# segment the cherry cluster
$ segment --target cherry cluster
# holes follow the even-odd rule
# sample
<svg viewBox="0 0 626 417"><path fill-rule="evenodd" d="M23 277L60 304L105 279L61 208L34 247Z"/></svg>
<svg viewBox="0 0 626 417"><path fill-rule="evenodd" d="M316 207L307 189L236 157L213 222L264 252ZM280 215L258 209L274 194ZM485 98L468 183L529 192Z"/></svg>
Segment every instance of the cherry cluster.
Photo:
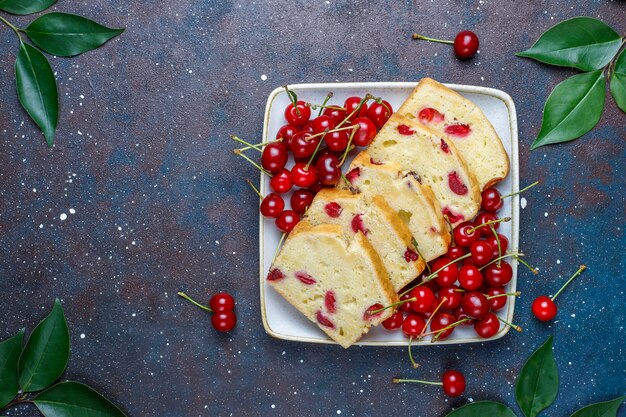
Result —
<svg viewBox="0 0 626 417"><path fill-rule="evenodd" d="M214 294L210 299L208 307L197 302L183 292L178 292L178 295L200 308L212 314L211 319L211 323L214 329L221 332L227 332L233 329L236 325L237 321L237 317L234 311L235 303L233 296L228 293L222 292Z"/></svg>
<svg viewBox="0 0 626 417"><path fill-rule="evenodd" d="M275 219L276 226L281 232L290 233L310 205L316 193L323 187L334 187L344 178L341 169L349 152L358 147L365 148L371 143L377 132L385 123L393 113L392 106L386 101L367 94L364 98L353 96L346 99L342 106L327 104L333 93L328 94L323 104L317 105L298 100L294 92L285 87L291 102L285 109L284 114L286 123L278 130L275 140L267 143L252 145L236 137L231 138L248 146L234 151L271 177L269 184L272 192L264 196L249 182L261 199L260 211L263 216ZM261 153L260 166L242 152L253 148ZM286 210L285 195L294 189L289 199L290 208ZM294 162L290 170L287 167L292 157ZM317 109L318 115L312 116Z"/></svg>

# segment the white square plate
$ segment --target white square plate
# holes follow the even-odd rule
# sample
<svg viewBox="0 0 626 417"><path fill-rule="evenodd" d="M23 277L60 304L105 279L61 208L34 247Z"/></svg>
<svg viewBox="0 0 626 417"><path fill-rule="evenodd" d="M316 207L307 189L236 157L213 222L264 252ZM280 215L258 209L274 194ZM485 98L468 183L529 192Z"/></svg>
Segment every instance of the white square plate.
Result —
<svg viewBox="0 0 626 417"><path fill-rule="evenodd" d="M276 338L302 342L335 343L313 323L288 303L266 283L265 279L275 255L281 234L275 226L273 220L260 216L260 296L263 324L267 333ZM445 84L471 101L482 110L497 131L510 158L510 174L497 187L503 195L519 190L519 179L517 121L515 107L511 97L502 91L485 87ZM317 104L322 103L328 92L332 91L334 95L329 104L342 105L346 98L352 96L363 96L368 93L386 100L391 104L394 110L399 108L416 86L417 82L381 82L377 83L335 83L290 85L290 89L298 95L298 99ZM263 142L273 141L278 130L285 123L284 110L290 102L284 88L278 88L269 95L264 120ZM504 204L498 213L500 217L510 216L513 221L501 224L498 231L509 239L509 251L518 249L519 215L519 197L504 199ZM378 325L359 341L358 345L376 345L380 346L407 345L408 339L399 331L389 331ZM490 339L483 339L476 335L472 327L460 326L448 338L436 343L443 344L481 342L498 339L508 332L509 326L502 326L499 332ZM506 307L498 312L498 316L512 323L516 297L509 297ZM517 261L512 261L513 277L507 287L508 291L515 291L517 275ZM269 191L269 177L261 173L261 191L264 196ZM430 339L426 337L412 345L430 344ZM349 161L343 165L348 168Z"/></svg>

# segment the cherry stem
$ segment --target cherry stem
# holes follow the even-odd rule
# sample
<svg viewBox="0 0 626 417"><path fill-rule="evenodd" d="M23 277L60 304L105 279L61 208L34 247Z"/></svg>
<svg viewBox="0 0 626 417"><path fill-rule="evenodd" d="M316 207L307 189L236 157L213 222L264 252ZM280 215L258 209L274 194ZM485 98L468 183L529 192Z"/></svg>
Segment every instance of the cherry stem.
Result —
<svg viewBox="0 0 626 417"><path fill-rule="evenodd" d="M185 299L193 304L198 307L209 312L209 313L213 313L213 310L197 302L187 295L186 293L182 292L178 292L177 294L181 297Z"/></svg>
<svg viewBox="0 0 626 417"><path fill-rule="evenodd" d="M408 351L409 357L413 368L419 368L420 366L414 359L412 353L412 345L411 345L413 338L413 336L411 336L410 338L409 336Z"/></svg>
<svg viewBox="0 0 626 417"><path fill-rule="evenodd" d="M465 318L460 320L459 320L437 331L433 332L426 333L425 335L433 334L434 336L435 337L431 338L431 343L433 343L437 341L442 334L446 331L450 329L458 326L463 323L467 322L471 320L470 318Z"/></svg>
<svg viewBox="0 0 626 417"><path fill-rule="evenodd" d="M239 156L243 158L249 162L259 170L264 173L271 177L272 177L272 174L271 174L255 162L253 160L237 149L233 150L234 154Z"/></svg>
<svg viewBox="0 0 626 417"><path fill-rule="evenodd" d="M485 294L487 299L490 300L494 298L502 297L515 296L520 296L522 292L518 291L517 292L511 293L507 293L499 294L488 296Z"/></svg>
<svg viewBox="0 0 626 417"><path fill-rule="evenodd" d="M238 149L241 151L249 149L254 149L262 153L264 151L258 147L260 145L257 145L249 143L242 139L234 135L231 135L230 138L235 141L236 141L245 145L247 145L247 148L245 149Z"/></svg>
<svg viewBox="0 0 626 417"><path fill-rule="evenodd" d="M498 316L495 316L499 319L498 320L514 329L519 332L522 332L522 328L520 326L510 323L507 321L503 319Z"/></svg>
<svg viewBox="0 0 626 417"><path fill-rule="evenodd" d="M293 106L296 113L296 115L300 116L301 114L297 104L297 100L295 94L290 90L289 89L287 84L286 84L282 86L285 90Z"/></svg>
<svg viewBox="0 0 626 417"><path fill-rule="evenodd" d="M255 192L260 198L262 201L264 197L263 196L260 192L253 184L249 179L244 180L248 183L248 184Z"/></svg>
<svg viewBox="0 0 626 417"><path fill-rule="evenodd" d="M437 39L428 37L415 33L412 36L413 39L418 39L425 40L433 42L449 44L453 44L454 43L453 41Z"/></svg>
<svg viewBox="0 0 626 417"><path fill-rule="evenodd" d="M413 236L412 238L412 242L416 251L420 257L420 258L424 260L424 258L422 254L419 249L419 246L415 238ZM426 268L428 272L429 276L430 275L432 271L428 262L425 262Z"/></svg>
<svg viewBox="0 0 626 417"><path fill-rule="evenodd" d="M431 385L437 385L441 386L444 384L441 382L436 382L428 381L413 379L405 379L393 378L391 382L395 384L404 383L419 383Z"/></svg>
<svg viewBox="0 0 626 417"><path fill-rule="evenodd" d="M501 196L501 198L507 198L516 195L520 194L535 186L539 184L539 181L537 181L533 183L522 189L522 190Z"/></svg>
<svg viewBox="0 0 626 417"><path fill-rule="evenodd" d="M364 104L368 101L374 98L370 93L367 93L363 99L362 98L359 104L351 113L347 115L345 119L339 123L336 127L340 127L344 124L349 121L351 117L358 113Z"/></svg>
<svg viewBox="0 0 626 417"><path fill-rule="evenodd" d="M409 292L413 289L424 284L433 279L436 278L438 273L449 266L459 261L467 258L471 256L471 253L468 253L464 255L454 260L453 260L434 272L429 275L425 278L421 282L399 294L401 296L402 296Z"/></svg>
<svg viewBox="0 0 626 417"><path fill-rule="evenodd" d="M359 126L357 125L349 127L353 130L350 134L349 139L341 159L338 165L340 167L342 166L345 161L348 154L353 148L352 147L352 141L357 130L358 132Z"/></svg>
<svg viewBox="0 0 626 417"><path fill-rule="evenodd" d="M330 133L347 130L354 129L355 129L355 126L348 126L346 127L340 128L336 128L326 131L311 135L306 138L307 141L317 137L322 136L328 133Z"/></svg>
<svg viewBox="0 0 626 417"><path fill-rule="evenodd" d="M521 253L510 253L498 257L480 268L479 267L479 271L481 271L487 267L499 261L508 257L510 257L525 256ZM519 261L519 258L515 258L518 259Z"/></svg>
<svg viewBox="0 0 626 417"><path fill-rule="evenodd" d="M288 234L283 232L277 246L273 256L272 262L273 264L275 260L282 245L284 240L287 235Z"/></svg>
<svg viewBox="0 0 626 417"><path fill-rule="evenodd" d="M250 146L247 146L242 148L236 149L241 152L254 148L260 147L262 148L270 144L275 143L281 142L285 142L283 138L279 138L281 139L277 139L266 142L259 143L257 144L250 144Z"/></svg>
<svg viewBox="0 0 626 417"><path fill-rule="evenodd" d="M333 97L333 93L332 92L328 92L328 93L322 104L319 109L318 116L321 116L323 110L326 106L327 102ZM312 106L314 108L318 106Z"/></svg>
<svg viewBox="0 0 626 417"><path fill-rule="evenodd" d="M348 188L352 190L353 188L351 183L347 178L343 172L341 174L341 178L343 179L346 184Z"/></svg>
<svg viewBox="0 0 626 417"><path fill-rule="evenodd" d="M305 167L305 170L309 171L308 170L314 159L316 155L319 150L324 138L328 132L327 128L323 133L313 153L310 158Z"/></svg>
<svg viewBox="0 0 626 417"><path fill-rule="evenodd" d="M430 324L433 318L438 311L442 306L448 299L444 296L439 304L433 311L430 315L419 337L422 338L424 335L426 330Z"/></svg>
<svg viewBox="0 0 626 417"><path fill-rule="evenodd" d="M470 229L468 229L468 233L472 233L474 232L478 229L482 227L498 223L511 221L511 217L505 217L498 219L489 221L476 226Z"/></svg>
<svg viewBox="0 0 626 417"><path fill-rule="evenodd" d="M537 269L533 267L527 262L519 257L515 257L516 260L526 267L535 275L536 275L539 273L538 269Z"/></svg>
<svg viewBox="0 0 626 417"><path fill-rule="evenodd" d="M581 265L577 271L574 274L558 291L555 295L550 298L553 302L559 294L577 277L584 271L587 269L586 265Z"/></svg>
<svg viewBox="0 0 626 417"><path fill-rule="evenodd" d="M495 229L491 224L490 227L490 228L492 232L493 233L497 243L498 253L498 257L499 259L502 255L502 251L501 242L498 234ZM501 259L497 261L497 266L500 267L501 265Z"/></svg>
<svg viewBox="0 0 626 417"><path fill-rule="evenodd" d="M382 308L368 312L369 315L374 315L378 314L383 311L393 307L407 303L407 302L416 301L416 297L414 297L407 299L398 301Z"/></svg>

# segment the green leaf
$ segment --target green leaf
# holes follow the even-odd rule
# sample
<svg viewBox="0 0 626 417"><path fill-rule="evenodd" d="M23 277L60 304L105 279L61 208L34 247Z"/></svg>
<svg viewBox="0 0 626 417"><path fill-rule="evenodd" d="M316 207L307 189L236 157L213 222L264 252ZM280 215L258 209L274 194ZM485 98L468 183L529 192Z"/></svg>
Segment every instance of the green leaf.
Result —
<svg viewBox="0 0 626 417"><path fill-rule="evenodd" d="M626 398L626 395L609 401L603 402L595 403L582 408L574 413L571 417L616 417L618 409L622 403Z"/></svg>
<svg viewBox="0 0 626 417"><path fill-rule="evenodd" d="M19 390L18 375L18 361L22 348L24 333L24 329L21 329L16 335L4 341L0 342L0 409L5 406L17 396Z"/></svg>
<svg viewBox="0 0 626 417"><path fill-rule="evenodd" d="M124 413L112 403L96 391L86 385L77 382L67 381L56 385L36 396L33 401L38 408L45 417L125 417Z"/></svg>
<svg viewBox="0 0 626 417"><path fill-rule="evenodd" d="M95 49L122 33L125 29L112 29L86 18L77 15L62 13L49 13L38 18L29 25L25 31L31 40L41 49L53 55L66 57L73 56Z"/></svg>
<svg viewBox="0 0 626 417"><path fill-rule="evenodd" d="M624 112L626 112L626 50L623 50L618 57L614 66L614 71L611 76L610 87L611 93L618 107Z"/></svg>
<svg viewBox="0 0 626 417"><path fill-rule="evenodd" d="M551 65L574 67L584 71L591 71L600 69L607 65L619 50L622 41L620 35L602 21L588 17L576 17L561 22L544 32L530 49L516 54L518 56L532 58Z"/></svg>
<svg viewBox="0 0 626 417"><path fill-rule="evenodd" d="M0 10L10 13L20 15L26 15L40 12L48 8L54 4L58 0L0 0Z"/></svg>
<svg viewBox="0 0 626 417"><path fill-rule="evenodd" d="M32 46L22 43L15 65L17 92L20 102L29 115L42 130L48 146L52 147L58 120L58 96L56 83L52 69L45 56Z"/></svg>
<svg viewBox="0 0 626 417"><path fill-rule="evenodd" d="M489 401L480 401L468 404L448 414L446 417L487 417L485 416L494 417L516 417L512 410L505 405L497 402Z"/></svg>
<svg viewBox="0 0 626 417"><path fill-rule="evenodd" d="M526 417L535 417L544 409L551 405L556 398L558 391L558 372L557 365L552 352L552 344L553 338L551 335L545 343L534 352L524 365L518 377L516 385L516 399L520 408Z"/></svg>
<svg viewBox="0 0 626 417"><path fill-rule="evenodd" d="M65 369L69 359L70 341L68 328L60 301L57 299L51 312L46 318L39 323L31 335L19 359L19 382L24 392L32 392L44 389L53 384L61 375Z"/></svg>
<svg viewBox="0 0 626 417"><path fill-rule="evenodd" d="M591 130L600 119L604 105L605 97L605 80L603 70L575 75L558 84L548 98L544 107L542 125L538 136L532 144L531 150L545 145L570 141L580 137Z"/></svg>

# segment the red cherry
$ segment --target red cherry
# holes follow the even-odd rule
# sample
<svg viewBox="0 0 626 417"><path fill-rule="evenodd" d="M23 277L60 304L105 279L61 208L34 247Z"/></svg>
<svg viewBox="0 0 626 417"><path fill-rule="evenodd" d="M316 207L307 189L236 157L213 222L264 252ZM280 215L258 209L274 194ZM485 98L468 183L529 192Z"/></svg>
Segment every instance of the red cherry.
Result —
<svg viewBox="0 0 626 417"><path fill-rule="evenodd" d="M363 117L358 117L352 122L352 126L359 126L355 133L353 137L352 143L358 146L365 147L370 145L376 135L377 132L375 124L370 119Z"/></svg>
<svg viewBox="0 0 626 417"><path fill-rule="evenodd" d="M469 291L464 294L461 304L461 306L466 314L473 318L480 319L488 313L490 308L490 304L486 297L482 293L475 291Z"/></svg>
<svg viewBox="0 0 626 417"><path fill-rule="evenodd" d="M458 268L455 262L444 268L444 266L452 261L445 257L441 257L432 262L431 268L433 272L437 271L442 268L442 270L438 272L436 280L438 285L443 287L452 285L457 280L458 274Z"/></svg>
<svg viewBox="0 0 626 417"><path fill-rule="evenodd" d="M358 106L361 101L361 97L354 97L354 96L346 99L344 106L346 110L347 115L350 115ZM364 117L367 113L368 107L366 103L361 106L360 110L352 115L349 120L352 121L358 117Z"/></svg>
<svg viewBox="0 0 626 417"><path fill-rule="evenodd" d="M300 131L297 127L287 124L286 124L279 129L276 136L276 139L282 139L284 144L289 144L290 141L294 134L299 132Z"/></svg>
<svg viewBox="0 0 626 417"><path fill-rule="evenodd" d="M279 230L283 232L288 233L293 229L300 220L299 215L295 211L291 210L284 210L275 221L276 226Z"/></svg>
<svg viewBox="0 0 626 417"><path fill-rule="evenodd" d="M312 124L313 130L315 134L323 133L326 129L330 130L334 129L335 125L334 121L328 116L323 115L313 119Z"/></svg>
<svg viewBox="0 0 626 417"><path fill-rule="evenodd" d="M334 122L334 126L338 125L340 123L346 118L347 114L345 110L346 109L335 107L337 106L332 106L334 107L329 107L324 109L322 114L329 117Z"/></svg>
<svg viewBox="0 0 626 417"><path fill-rule="evenodd" d="M279 194L273 193L268 193L264 198L261 203L260 208L260 212L264 217L277 218L283 210L285 206L284 200Z"/></svg>
<svg viewBox="0 0 626 417"><path fill-rule="evenodd" d="M289 104L285 110L285 118L289 124L298 127L303 126L310 119L311 111L310 107L306 105L305 101L298 101L297 106L298 112L292 103Z"/></svg>
<svg viewBox="0 0 626 417"><path fill-rule="evenodd" d="M274 192L281 194L288 192L292 188L293 184L291 178L291 173L288 169L283 169L278 174L274 174L270 180L270 186Z"/></svg>
<svg viewBox="0 0 626 417"><path fill-rule="evenodd" d="M448 337L454 331L455 327L451 327L443 332L438 332L456 322L456 320L454 316L448 313L438 313L433 317L431 322L430 327L431 332L435 332L435 337L438 339L444 339Z"/></svg>
<svg viewBox="0 0 626 417"><path fill-rule="evenodd" d="M235 313L231 310L226 310L228 311L223 311L214 313L211 318L211 322L213 327L217 330L221 332L227 332L233 329L237 322L237 318Z"/></svg>
<svg viewBox="0 0 626 417"><path fill-rule="evenodd" d="M481 273L478 268L472 265L465 265L460 269L458 279L460 284L464 289L472 291L480 288L483 284L483 277Z"/></svg>
<svg viewBox="0 0 626 417"><path fill-rule="evenodd" d="M478 240L480 241L473 242L471 246L470 245L471 258L475 265L481 266L485 265L490 262L493 258L493 248L490 244L483 240Z"/></svg>
<svg viewBox="0 0 626 417"><path fill-rule="evenodd" d="M448 370L444 372L442 377L442 381L444 393L450 397L457 397L463 394L466 388L466 384L464 376L461 372L454 370Z"/></svg>
<svg viewBox="0 0 626 417"><path fill-rule="evenodd" d="M481 212L475 217L474 222L475 226L479 226L486 223L491 221L498 220L497 214L490 212ZM491 231L491 227L498 229L501 223L494 223L489 225L477 228L476 232L483 236L487 237L489 236L493 236L493 232Z"/></svg>
<svg viewBox="0 0 626 417"><path fill-rule="evenodd" d="M532 311L536 318L542 321L549 321L553 319L556 315L558 310L556 304L549 297L545 296L539 296L533 301L532 306Z"/></svg>
<svg viewBox="0 0 626 417"><path fill-rule="evenodd" d="M398 329L403 326L402 325L404 321L404 317L402 313L403 312L398 311L388 318L382 322L383 327L388 330L393 330Z"/></svg>
<svg viewBox="0 0 626 417"><path fill-rule="evenodd" d="M502 207L503 203L500 192L496 188L490 187L482 191L481 195L482 199L481 204L481 208L486 211L496 212L498 210Z"/></svg>
<svg viewBox="0 0 626 417"><path fill-rule="evenodd" d="M502 261L499 267L496 262L484 268L483 272L485 280L488 285L492 287L501 287L507 284L512 278L513 271L511 265L506 262Z"/></svg>
<svg viewBox="0 0 626 417"><path fill-rule="evenodd" d="M439 299L443 299L445 296L446 300L442 305L442 309L451 310L451 311L460 306L463 296L463 292L459 291L459 287L455 285L444 287L439 290L438 295Z"/></svg>
<svg viewBox="0 0 626 417"><path fill-rule="evenodd" d="M498 253L498 244L496 239L493 234L485 238L485 241L490 244L493 250L493 260L500 256ZM500 248L503 255L505 254L508 247L508 240L504 235L498 234L500 242Z"/></svg>
<svg viewBox="0 0 626 417"><path fill-rule="evenodd" d="M314 184L317 180L317 176L315 167L307 164L303 162L300 162L295 164L292 168L291 173L291 179L294 185L301 187L308 187Z"/></svg>
<svg viewBox="0 0 626 417"><path fill-rule="evenodd" d="M261 162L262 167L266 170L271 173L276 173L282 170L285 166L287 162L288 158L288 148L284 143L280 142L274 142L265 146L262 153Z"/></svg>
<svg viewBox="0 0 626 417"><path fill-rule="evenodd" d="M393 113L393 110L390 104L383 99L381 103L372 103L368 109L366 116L375 124L378 129L382 128L387 121Z"/></svg>
<svg viewBox="0 0 626 417"><path fill-rule="evenodd" d="M235 304L234 298L230 294L221 292L215 294L211 297L209 302L209 306L213 311L214 313L226 311L230 311L234 310Z"/></svg>
<svg viewBox="0 0 626 417"><path fill-rule="evenodd" d="M410 313L404 320L402 324L402 330L404 334L408 337L417 337L421 334L425 327L426 323L424 319L420 316L414 313Z"/></svg>
<svg viewBox="0 0 626 417"><path fill-rule="evenodd" d="M488 313L481 319L477 321L474 325L474 329L477 334L478 335L483 338L488 338L492 337L499 331L500 327L500 321L494 313Z"/></svg>
<svg viewBox="0 0 626 417"><path fill-rule="evenodd" d="M488 297L504 294L506 294L506 290L502 287L490 287L487 291L488 300L491 306L491 311L497 311L503 308L506 304L508 296L501 296L490 298Z"/></svg>
<svg viewBox="0 0 626 417"><path fill-rule="evenodd" d="M472 325L474 324L476 320L468 315L463 309L462 307L456 307L458 308L454 309L452 314L455 316L455 320L458 321L469 319L460 324L465 326Z"/></svg>
<svg viewBox="0 0 626 417"><path fill-rule="evenodd" d="M328 186L334 186L340 181L341 177L341 170L338 165L340 163L336 155L330 154L326 154L318 159L315 165L317 177L322 184Z"/></svg>
<svg viewBox="0 0 626 417"><path fill-rule="evenodd" d="M459 246L450 246L445 256L451 260L455 260L461 257L467 253L465 249Z"/></svg>
<svg viewBox="0 0 626 417"><path fill-rule="evenodd" d="M313 154L318 144L320 139L319 137L311 138L312 134L302 131L294 134L290 142L290 148L295 158L302 159L309 159Z"/></svg>
<svg viewBox="0 0 626 417"><path fill-rule="evenodd" d="M313 134L313 127L311 121L309 121L300 127L300 131L306 133Z"/></svg>
<svg viewBox="0 0 626 417"><path fill-rule="evenodd" d="M465 247L470 247L473 242L477 241L480 236L479 230L471 230L475 225L471 222L467 221L460 224L455 228L453 232L454 238L455 243L460 246Z"/></svg>
<svg viewBox="0 0 626 417"><path fill-rule="evenodd" d="M433 292L430 288L423 286L419 286L411 290L409 294L411 298L415 297L416 300L411 303L411 307L413 311L420 313L428 312L432 310L434 306L436 300L435 296Z"/></svg>
<svg viewBox="0 0 626 417"><path fill-rule="evenodd" d="M293 210L300 215L304 214L306 210L311 204L315 195L315 193L310 190L306 189L299 189L294 191L290 199L290 205Z"/></svg>
<svg viewBox="0 0 626 417"><path fill-rule="evenodd" d="M346 148L349 140L348 136L347 131L334 131L329 133L324 136L324 140L329 150L336 152L343 152Z"/></svg>
<svg viewBox="0 0 626 417"><path fill-rule="evenodd" d="M458 58L462 59L466 59L471 57L478 51L479 45L479 40L476 34L470 31L465 30L458 33L455 38L453 45L455 54Z"/></svg>
<svg viewBox="0 0 626 417"><path fill-rule="evenodd" d="M410 302L405 302L399 305L399 310L402 311L410 312L412 311L411 304L412 306L412 301L408 301ZM410 295L408 292L400 297L400 301L403 301L412 297Z"/></svg>

